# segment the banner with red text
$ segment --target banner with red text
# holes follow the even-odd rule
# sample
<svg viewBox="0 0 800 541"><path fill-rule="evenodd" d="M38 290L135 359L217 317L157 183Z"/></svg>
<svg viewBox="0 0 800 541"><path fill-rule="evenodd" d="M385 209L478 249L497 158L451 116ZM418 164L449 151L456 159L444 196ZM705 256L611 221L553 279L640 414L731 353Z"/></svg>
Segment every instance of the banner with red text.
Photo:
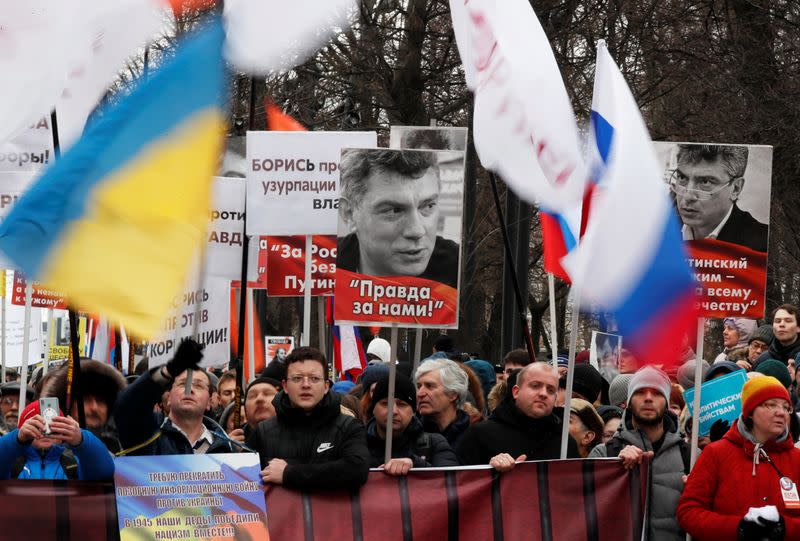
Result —
<svg viewBox="0 0 800 541"><path fill-rule="evenodd" d="M38 282L33 282L32 287L31 306L35 308L49 308L62 310L69 308L65 294L55 291L49 289ZM25 306L25 289L27 283L24 274L18 271L13 271L13 289L10 296L12 304L18 306Z"/></svg>
<svg viewBox="0 0 800 541"><path fill-rule="evenodd" d="M306 236L267 237L267 289L270 297L293 296L303 296L305 289L305 248ZM311 267L312 287L311 296L333 295L336 266L336 251L337 239L335 235L313 235L312 240L312 254Z"/></svg>
<svg viewBox="0 0 800 541"><path fill-rule="evenodd" d="M341 149L347 147L377 147L377 136L375 132L290 132L260 131L248 132L246 148L247 164L247 195L246 208L248 217L246 227L247 235L302 235L335 234L339 199L339 161Z"/></svg>
<svg viewBox="0 0 800 541"><path fill-rule="evenodd" d="M772 159L772 147L766 146L655 142L657 153L665 166L664 179L670 191L690 257L690 265L697 281L697 309L702 317L738 317L755 319L764 318L770 210Z"/></svg>
<svg viewBox="0 0 800 541"><path fill-rule="evenodd" d="M458 290L460 278L461 239L463 200L463 152L453 151L351 148L342 151L337 260L334 318L337 324L384 326L399 324L409 327L457 328L458 323ZM455 196L447 209L442 206L445 187ZM442 181L448 171L460 171L458 182Z"/></svg>

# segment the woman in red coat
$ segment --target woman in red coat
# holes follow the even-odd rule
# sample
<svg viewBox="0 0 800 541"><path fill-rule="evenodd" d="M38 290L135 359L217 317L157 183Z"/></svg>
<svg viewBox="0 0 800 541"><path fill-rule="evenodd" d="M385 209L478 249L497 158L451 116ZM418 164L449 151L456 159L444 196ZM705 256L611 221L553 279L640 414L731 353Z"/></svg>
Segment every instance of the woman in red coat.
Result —
<svg viewBox="0 0 800 541"><path fill-rule="evenodd" d="M678 520L682 528L696 540L702 541L729 540L800 540L800 501L797 484L800 479L800 449L794 448L788 429L789 418L792 414L789 393L777 379L766 376L747 381L742 390L742 414L722 439L706 447L691 472L678 505Z"/></svg>

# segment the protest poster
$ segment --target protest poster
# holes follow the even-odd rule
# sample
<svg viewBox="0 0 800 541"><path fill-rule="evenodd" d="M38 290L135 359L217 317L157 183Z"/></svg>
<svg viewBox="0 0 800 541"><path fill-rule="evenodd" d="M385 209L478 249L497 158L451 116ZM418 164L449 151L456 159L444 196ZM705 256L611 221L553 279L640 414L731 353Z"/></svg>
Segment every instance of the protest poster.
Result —
<svg viewBox="0 0 800 541"><path fill-rule="evenodd" d="M748 379L744 370L738 370L729 374L702 383L700 399L701 401L699 423L700 421L699 435L704 436L708 435L713 424L720 420L732 422L741 414L741 396L742 388ZM694 400L695 388L684 391L684 397L690 414L694 416Z"/></svg>
<svg viewBox="0 0 800 541"><path fill-rule="evenodd" d="M40 283L34 281L32 285L31 306L35 308L49 308L63 310L69 308L65 294L60 292L51 290ZM25 306L25 291L27 282L24 274L19 271L13 271L13 288L11 294L11 303L18 306Z"/></svg>
<svg viewBox="0 0 800 541"><path fill-rule="evenodd" d="M275 360L283 362L285 358L294 348L294 336L265 336L265 349L266 365Z"/></svg>
<svg viewBox="0 0 800 541"><path fill-rule="evenodd" d="M174 298L172 311L165 319L160 336L146 345L150 368L165 364L173 357L180 341L191 336L195 325L195 317L199 318L197 333L193 338L204 345L202 367L219 367L227 364L230 359L230 292L229 281L217 278L207 277L203 287L191 288Z"/></svg>
<svg viewBox="0 0 800 541"><path fill-rule="evenodd" d="M49 117L43 117L12 139L0 144L0 171L36 171L48 165L53 157L53 141Z"/></svg>
<svg viewBox="0 0 800 541"><path fill-rule="evenodd" d="M267 289L270 297L293 296L303 296L305 291L305 236L267 237ZM312 242L311 276L312 280L311 296L333 295L336 266L337 240L336 235L313 235Z"/></svg>
<svg viewBox="0 0 800 541"><path fill-rule="evenodd" d="M25 308L11 303L11 295L6 295L1 299L5 306L6 315L5 340L5 367L18 367L22 365L22 356L24 332L24 318ZM40 308L32 308L29 330L29 355L28 360L29 364L38 363L43 358L44 344L42 333L42 313ZM5 286L6 292L11 292L14 285L14 272L5 271Z"/></svg>
<svg viewBox="0 0 800 541"><path fill-rule="evenodd" d="M682 227L682 235L687 244L690 265L697 281L697 307L700 317L739 317L755 319L764 317L771 186L772 146L734 145L655 142L658 155L665 167L664 178Z"/></svg>
<svg viewBox="0 0 800 541"><path fill-rule="evenodd" d="M205 256L206 274L230 280L240 279L241 274L242 251L245 216L244 206L246 182L240 178L214 177L212 187L212 196L208 237Z"/></svg>
<svg viewBox="0 0 800 541"><path fill-rule="evenodd" d="M374 148L377 144L376 132L283 132L261 131L248 132L246 148L247 162L247 222L246 229L248 235L334 235L337 230L337 212L339 193L339 161L342 147L361 147Z"/></svg>
<svg viewBox="0 0 800 541"><path fill-rule="evenodd" d="M387 326L398 324L408 327L456 328L458 323L458 291L460 276L460 248L463 199L463 151L376 149L353 149L342 150L341 181L334 315L337 324ZM442 172L454 164L462 171L458 204L446 211L439 206L443 186ZM453 224L446 232L443 225L448 222Z"/></svg>
<svg viewBox="0 0 800 541"><path fill-rule="evenodd" d="M159 456L121 457L115 459L114 483L120 536L120 541L132 541L142 539L188 539L269 540L263 485L260 479L260 461L256 453L230 453Z"/></svg>
<svg viewBox="0 0 800 541"><path fill-rule="evenodd" d="M595 331L592 331L590 347L590 362L602 375L609 382L619 374L619 364L620 354L622 350L622 336L618 335Z"/></svg>

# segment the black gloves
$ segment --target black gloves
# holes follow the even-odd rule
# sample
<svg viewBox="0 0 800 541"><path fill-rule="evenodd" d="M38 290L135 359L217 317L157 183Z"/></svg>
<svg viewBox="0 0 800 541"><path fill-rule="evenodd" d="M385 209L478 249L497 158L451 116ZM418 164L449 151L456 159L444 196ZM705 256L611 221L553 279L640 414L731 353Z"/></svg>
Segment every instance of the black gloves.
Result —
<svg viewBox="0 0 800 541"><path fill-rule="evenodd" d="M713 442L720 440L727 432L730 428L730 421L721 419L713 423L710 428L709 439Z"/></svg>
<svg viewBox="0 0 800 541"><path fill-rule="evenodd" d="M186 339L180 344L174 357L167 363L165 367L171 378L173 379L183 372L188 369L198 369L203 356L202 353L203 346L192 339Z"/></svg>
<svg viewBox="0 0 800 541"><path fill-rule="evenodd" d="M779 522L773 522L760 518L755 522L743 519L739 522L738 535L738 541L783 541L785 536L785 523L783 517L779 517Z"/></svg>

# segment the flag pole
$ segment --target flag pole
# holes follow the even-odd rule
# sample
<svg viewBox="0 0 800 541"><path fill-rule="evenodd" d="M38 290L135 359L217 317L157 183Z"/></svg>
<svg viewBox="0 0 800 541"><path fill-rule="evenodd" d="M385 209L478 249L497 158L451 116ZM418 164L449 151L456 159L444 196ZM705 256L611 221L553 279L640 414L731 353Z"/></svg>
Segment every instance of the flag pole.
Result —
<svg viewBox="0 0 800 541"><path fill-rule="evenodd" d="M517 302L518 315L520 319L521 327L523 330L526 346L531 362L535 361L535 354L532 339L525 312L526 305L522 297L518 278L516 274L512 250L499 195L497 184L497 176L493 172L489 172L496 210L505 247L506 265L508 268Z"/></svg>
<svg viewBox="0 0 800 541"><path fill-rule="evenodd" d="M581 298L581 289L573 284L573 289L575 292L573 299L571 317L570 337L567 378L566 382L564 412L562 424L560 459L566 459L568 445L570 405L573 387L575 361Z"/></svg>
<svg viewBox="0 0 800 541"><path fill-rule="evenodd" d="M301 346L310 346L311 308L312 275L311 271L312 259L312 235L306 235L305 242L305 271L303 297L303 325Z"/></svg>
<svg viewBox="0 0 800 541"><path fill-rule="evenodd" d="M396 375L396 365L398 338L398 327L396 323L393 323L391 328L390 341L389 377L388 386L388 408L387 413L384 464L388 463L392 455L393 422Z"/></svg>
<svg viewBox="0 0 800 541"><path fill-rule="evenodd" d="M557 359L557 336L556 309L555 286L555 278L553 273L547 272L550 305L549 309L550 313L550 326L551 330L550 334L552 367L556 373L558 368Z"/></svg>
<svg viewBox="0 0 800 541"><path fill-rule="evenodd" d="M691 444L691 467L693 468L697 458L698 453L699 427L699 414L701 406L701 392L703 373L702 368L704 344L705 318L699 317L697 323L695 372L694 377L694 387L695 391L693 405Z"/></svg>
<svg viewBox="0 0 800 541"><path fill-rule="evenodd" d="M256 376L255 374L254 331L255 306L253 289L249 289L248 293L246 313L247 348L248 358L247 364L249 377L248 378L248 384L254 380Z"/></svg>
<svg viewBox="0 0 800 541"><path fill-rule="evenodd" d="M25 302L23 330L22 359L20 374L20 391L18 411L22 412L26 405L27 376L29 360L28 359L30 353L29 348L31 319L32 311L32 284L30 280L26 280L25 295Z"/></svg>
<svg viewBox="0 0 800 541"><path fill-rule="evenodd" d="M8 291L6 287L8 269L2 272L4 282L2 285L3 290L2 303L0 306L0 355L2 356L0 360L0 369L2 370L2 374L0 374L0 383L6 383L6 303Z"/></svg>
<svg viewBox="0 0 800 541"><path fill-rule="evenodd" d="M415 347L414 352L413 371L412 376L414 372L415 373L420 363L421 363L422 350L423 328L417 328L415 335Z"/></svg>
<svg viewBox="0 0 800 541"><path fill-rule="evenodd" d="M43 366L42 373L42 377L48 373L49 365L49 354L51 349L52 349L55 336L54 327L54 310L51 308L47 308L47 328L48 338L47 342L48 346L47 351L44 352Z"/></svg>

